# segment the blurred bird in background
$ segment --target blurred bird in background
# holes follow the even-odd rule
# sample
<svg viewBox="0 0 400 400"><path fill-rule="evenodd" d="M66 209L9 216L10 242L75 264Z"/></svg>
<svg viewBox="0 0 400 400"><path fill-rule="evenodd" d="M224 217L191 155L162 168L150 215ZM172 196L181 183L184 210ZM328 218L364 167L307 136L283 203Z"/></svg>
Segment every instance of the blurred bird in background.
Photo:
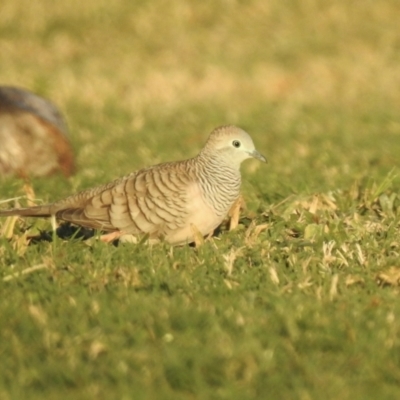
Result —
<svg viewBox="0 0 400 400"><path fill-rule="evenodd" d="M62 116L57 107L48 100L21 88L9 86L0 86L0 176L13 175L24 178L35 176L45 176L61 171L65 176L69 176L73 173L75 168L72 148L69 141L67 128Z"/></svg>

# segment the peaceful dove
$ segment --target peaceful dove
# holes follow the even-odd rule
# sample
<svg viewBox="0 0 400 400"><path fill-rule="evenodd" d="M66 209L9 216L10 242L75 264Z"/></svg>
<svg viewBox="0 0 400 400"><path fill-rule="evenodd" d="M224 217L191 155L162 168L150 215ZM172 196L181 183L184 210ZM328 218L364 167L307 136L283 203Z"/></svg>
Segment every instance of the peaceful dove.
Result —
<svg viewBox="0 0 400 400"><path fill-rule="evenodd" d="M236 126L222 126L212 131L205 145L198 155L187 160L163 163L137 171L104 185L82 191L57 202L40 206L0 211L0 216L52 217L84 227L96 229L105 232L110 232L109 237L113 239L119 238L126 241L139 236L147 235L149 240L163 239L174 245L179 245L193 242L199 234L205 236L213 232L223 221L231 207L239 197L241 182L240 166L243 160L253 157L266 163L266 158L257 151L249 134Z"/></svg>
<svg viewBox="0 0 400 400"><path fill-rule="evenodd" d="M0 176L11 175L12 174L23 177L48 175L59 170L66 176L71 175L74 170L73 152L67 136L67 128L60 113L55 106L49 101L24 89L8 86L0 86Z"/></svg>

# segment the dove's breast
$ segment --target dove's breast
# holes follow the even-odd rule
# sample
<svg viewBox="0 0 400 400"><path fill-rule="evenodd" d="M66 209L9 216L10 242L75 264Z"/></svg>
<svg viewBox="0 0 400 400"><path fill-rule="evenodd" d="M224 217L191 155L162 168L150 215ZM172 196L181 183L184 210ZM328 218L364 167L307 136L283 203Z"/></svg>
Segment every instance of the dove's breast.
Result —
<svg viewBox="0 0 400 400"><path fill-rule="evenodd" d="M187 188L186 218L184 224L176 229L166 231L165 239L170 243L175 244L180 244L189 243L194 241L194 232L198 231L204 236L210 233L221 224L226 214L222 215L218 215L214 209L207 202L204 198L202 191L198 184L194 183Z"/></svg>

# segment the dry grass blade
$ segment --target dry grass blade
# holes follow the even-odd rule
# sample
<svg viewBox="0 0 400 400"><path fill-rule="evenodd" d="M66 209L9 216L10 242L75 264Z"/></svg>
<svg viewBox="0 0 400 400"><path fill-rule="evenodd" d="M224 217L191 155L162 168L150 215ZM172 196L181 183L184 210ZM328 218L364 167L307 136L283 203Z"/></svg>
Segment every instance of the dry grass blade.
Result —
<svg viewBox="0 0 400 400"><path fill-rule="evenodd" d="M243 195L240 195L231 208L228 215L229 215L230 219L229 224L229 229L230 231L236 228L239 224L240 212L244 205L244 200L242 196Z"/></svg>
<svg viewBox="0 0 400 400"><path fill-rule="evenodd" d="M25 269L19 272L14 273L6 276L1 280L5 281L9 281L16 278L35 272L40 270L49 268L49 266L45 264L39 264Z"/></svg>
<svg viewBox="0 0 400 400"><path fill-rule="evenodd" d="M225 261L224 265L227 272L227 276L230 276L232 273L234 265L234 263L238 256L242 253L243 247L241 247L237 249L232 248L229 252L228 254L223 255L223 257Z"/></svg>
<svg viewBox="0 0 400 400"><path fill-rule="evenodd" d="M196 249L204 244L204 238L200 231L199 231L195 225L191 224L191 230L193 234L194 242Z"/></svg>
<svg viewBox="0 0 400 400"><path fill-rule="evenodd" d="M27 206L30 207L36 206L35 200L36 198L34 190L31 184L29 183L25 183L23 187L23 189L26 195L27 202Z"/></svg>
<svg viewBox="0 0 400 400"><path fill-rule="evenodd" d="M0 237L3 237L7 239L11 239L12 238L16 222L17 222L18 218L18 216L13 216L5 218L5 221L1 229L0 233Z"/></svg>
<svg viewBox="0 0 400 400"><path fill-rule="evenodd" d="M338 288L339 276L340 275L336 274L332 276L331 284L329 293L329 297L332 302L337 296L338 294Z"/></svg>
<svg viewBox="0 0 400 400"><path fill-rule="evenodd" d="M381 272L376 275L376 280L378 284L383 286L387 285L392 286L399 286L400 284L400 268L398 267L391 267L385 271Z"/></svg>
<svg viewBox="0 0 400 400"><path fill-rule="evenodd" d="M275 285L279 285L280 281L275 267L271 266L269 269L269 273L271 280Z"/></svg>
<svg viewBox="0 0 400 400"><path fill-rule="evenodd" d="M20 197L15 197L3 200L0 200L0 204L3 204L11 202L15 202L21 199L26 198L25 196L18 196Z"/></svg>

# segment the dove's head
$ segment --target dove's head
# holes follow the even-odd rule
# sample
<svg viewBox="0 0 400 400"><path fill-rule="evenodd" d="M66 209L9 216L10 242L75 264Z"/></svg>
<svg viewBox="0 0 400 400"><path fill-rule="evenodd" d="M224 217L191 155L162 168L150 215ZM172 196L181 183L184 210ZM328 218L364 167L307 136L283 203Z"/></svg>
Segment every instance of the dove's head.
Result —
<svg viewBox="0 0 400 400"><path fill-rule="evenodd" d="M255 158L266 163L266 158L257 151L250 135L242 129L232 125L228 125L226 126L222 126L217 128L212 131L207 142L202 151L208 155L215 156L226 162L231 166L235 168L239 168L241 163L248 158Z"/></svg>

